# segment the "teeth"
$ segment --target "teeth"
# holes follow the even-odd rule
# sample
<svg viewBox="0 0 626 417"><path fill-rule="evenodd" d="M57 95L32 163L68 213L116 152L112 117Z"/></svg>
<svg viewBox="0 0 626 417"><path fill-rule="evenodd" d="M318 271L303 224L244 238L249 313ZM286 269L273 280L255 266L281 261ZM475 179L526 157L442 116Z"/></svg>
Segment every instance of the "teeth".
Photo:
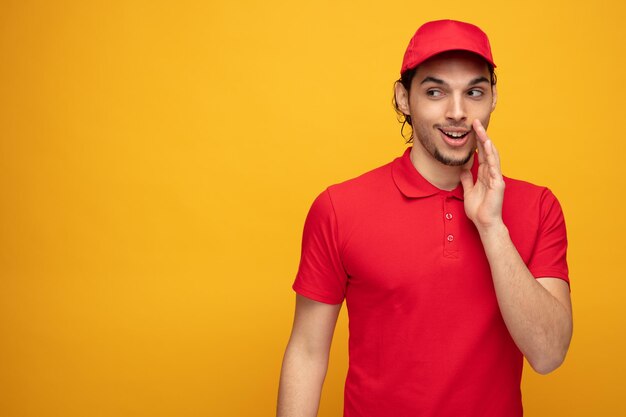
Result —
<svg viewBox="0 0 626 417"><path fill-rule="evenodd" d="M463 133L459 132L442 132L448 136L455 138L459 138L464 136L468 133L466 132Z"/></svg>

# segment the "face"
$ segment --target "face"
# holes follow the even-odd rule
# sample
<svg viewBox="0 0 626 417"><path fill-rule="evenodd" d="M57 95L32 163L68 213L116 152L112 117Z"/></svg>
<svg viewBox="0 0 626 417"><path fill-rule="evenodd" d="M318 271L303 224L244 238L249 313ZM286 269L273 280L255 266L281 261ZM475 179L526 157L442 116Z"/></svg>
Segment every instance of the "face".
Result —
<svg viewBox="0 0 626 417"><path fill-rule="evenodd" d="M497 96L495 86L491 85L489 68L482 58L467 52L454 51L438 55L426 61L419 66L413 78L410 91L406 91L399 82L396 86L396 99L399 109L406 114L410 114L413 128L413 137L417 139L425 152L441 163L451 166L463 165L469 161L476 148L476 137L471 125L474 119L479 119L484 127L488 126L490 115L495 108Z"/></svg>

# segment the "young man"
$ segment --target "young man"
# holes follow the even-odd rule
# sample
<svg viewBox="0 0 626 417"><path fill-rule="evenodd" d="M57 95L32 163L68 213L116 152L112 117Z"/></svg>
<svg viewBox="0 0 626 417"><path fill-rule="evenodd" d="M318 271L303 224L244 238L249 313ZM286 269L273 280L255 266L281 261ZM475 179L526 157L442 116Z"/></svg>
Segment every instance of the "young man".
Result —
<svg viewBox="0 0 626 417"><path fill-rule="evenodd" d="M563 215L555 196L546 188L501 176L498 152L485 131L497 100L493 60L487 36L476 26L454 20L428 22L416 32L407 49L395 91L396 106L411 126L414 145L392 162L349 181L329 187L314 202L305 223L301 262L293 288L297 293L294 326L284 358L279 391L278 417L316 416L327 366L330 344L340 306L345 298L350 321L349 368L345 388L344 417L481 416L522 416L520 384L524 355L535 370L545 375L563 362L571 339L572 321L566 251L567 242Z"/></svg>

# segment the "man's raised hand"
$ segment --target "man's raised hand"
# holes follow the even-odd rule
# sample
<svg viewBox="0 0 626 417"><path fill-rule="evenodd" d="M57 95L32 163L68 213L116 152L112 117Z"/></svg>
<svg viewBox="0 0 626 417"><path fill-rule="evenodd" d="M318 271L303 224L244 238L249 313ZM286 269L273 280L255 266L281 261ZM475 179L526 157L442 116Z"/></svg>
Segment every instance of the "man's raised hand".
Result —
<svg viewBox="0 0 626 417"><path fill-rule="evenodd" d="M476 118L472 124L477 140L479 164L477 178L475 184L470 172L466 170L461 175L461 180L464 191L464 205L466 214L474 223L479 231L484 231L493 227L502 225L502 207L505 184L501 172L500 161L498 153L480 121Z"/></svg>

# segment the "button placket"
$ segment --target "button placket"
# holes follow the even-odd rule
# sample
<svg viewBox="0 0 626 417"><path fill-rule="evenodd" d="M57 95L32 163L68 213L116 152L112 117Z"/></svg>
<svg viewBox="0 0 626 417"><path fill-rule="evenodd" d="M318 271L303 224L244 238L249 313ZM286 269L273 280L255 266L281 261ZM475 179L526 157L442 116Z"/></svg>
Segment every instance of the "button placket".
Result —
<svg viewBox="0 0 626 417"><path fill-rule="evenodd" d="M444 197L443 206L444 237L444 257L453 258L458 258L458 221L456 218L454 208L453 208L455 201L451 195Z"/></svg>

